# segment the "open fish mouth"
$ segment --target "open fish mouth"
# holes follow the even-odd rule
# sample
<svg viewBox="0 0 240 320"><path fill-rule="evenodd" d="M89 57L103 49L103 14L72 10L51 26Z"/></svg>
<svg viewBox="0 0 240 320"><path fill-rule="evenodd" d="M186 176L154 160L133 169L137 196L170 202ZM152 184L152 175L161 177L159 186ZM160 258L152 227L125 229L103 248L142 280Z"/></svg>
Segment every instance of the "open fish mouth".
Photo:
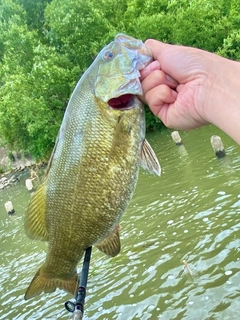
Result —
<svg viewBox="0 0 240 320"><path fill-rule="evenodd" d="M134 95L132 94L125 94L115 98L111 98L108 102L108 104L111 108L120 110L123 109L127 109L132 107L134 98L133 99Z"/></svg>

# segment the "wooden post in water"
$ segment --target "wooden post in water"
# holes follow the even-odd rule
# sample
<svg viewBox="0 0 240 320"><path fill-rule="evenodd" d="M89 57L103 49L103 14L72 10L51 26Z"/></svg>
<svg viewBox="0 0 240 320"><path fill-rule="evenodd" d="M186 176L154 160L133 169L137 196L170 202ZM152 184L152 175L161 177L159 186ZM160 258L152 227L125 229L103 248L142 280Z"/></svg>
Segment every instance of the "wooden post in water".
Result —
<svg viewBox="0 0 240 320"><path fill-rule="evenodd" d="M33 184L31 179L26 179L25 181L25 185L29 192L33 192Z"/></svg>
<svg viewBox="0 0 240 320"><path fill-rule="evenodd" d="M8 201L5 203L5 207L8 214L9 215L11 216L12 215L16 212L15 211L14 209L11 201Z"/></svg>
<svg viewBox="0 0 240 320"><path fill-rule="evenodd" d="M183 145L182 140L178 131L173 131L171 134L171 136L173 140L176 144L178 146L182 145L182 143Z"/></svg>
<svg viewBox="0 0 240 320"><path fill-rule="evenodd" d="M37 172L32 169L30 169L30 178L31 180L35 180L35 179L39 180L39 178Z"/></svg>
<svg viewBox="0 0 240 320"><path fill-rule="evenodd" d="M222 141L220 137L216 135L213 135L210 140L211 142L211 144L216 156L219 158L221 158L225 156L226 155L224 147Z"/></svg>

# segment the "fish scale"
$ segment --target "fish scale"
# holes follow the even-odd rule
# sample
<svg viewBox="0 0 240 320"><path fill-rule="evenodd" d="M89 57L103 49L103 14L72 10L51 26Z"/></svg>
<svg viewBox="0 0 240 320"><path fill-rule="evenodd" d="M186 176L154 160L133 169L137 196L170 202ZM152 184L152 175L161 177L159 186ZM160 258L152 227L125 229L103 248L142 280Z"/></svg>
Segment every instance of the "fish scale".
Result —
<svg viewBox="0 0 240 320"><path fill-rule="evenodd" d="M32 198L28 206L25 217L25 229L28 236L33 239L48 241L48 250L44 264L37 272L25 294L25 300L44 292L53 292L57 287L74 295L78 283L77 266L87 248L93 245L108 255L114 256L120 252L119 222L129 203L136 185L140 166L155 174L160 174L160 166L152 149L145 139L145 123L144 106L135 94L142 94L141 85L139 79L140 74L138 68L142 68L152 60L151 54L144 46L142 42L126 35L118 34L114 41L103 49L92 64L80 79L69 101L49 164L45 178ZM109 76L112 77L113 81L109 81ZM114 107L110 102L114 100Z"/></svg>

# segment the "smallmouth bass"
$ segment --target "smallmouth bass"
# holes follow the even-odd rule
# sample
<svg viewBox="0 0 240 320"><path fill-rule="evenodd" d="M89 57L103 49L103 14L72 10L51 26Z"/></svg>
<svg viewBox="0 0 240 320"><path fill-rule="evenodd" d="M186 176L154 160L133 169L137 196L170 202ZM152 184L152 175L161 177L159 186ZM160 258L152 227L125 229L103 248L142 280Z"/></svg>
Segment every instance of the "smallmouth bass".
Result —
<svg viewBox="0 0 240 320"><path fill-rule="evenodd" d="M118 34L112 42L102 49L92 64L81 77L72 94L65 113L43 183L38 188L31 200L26 211L24 224L27 235L32 239L36 239L48 242L48 250L44 264L38 271L29 286L25 294L25 299L29 299L43 292L49 293L55 291L57 287L74 295L78 285L77 265L88 247L94 245L100 250L110 256L115 256L120 252L119 222L128 205L136 185L140 166L155 174L160 175L160 166L154 153L145 138L145 123L144 106L137 96L142 94L139 71L152 61L151 53L142 42L124 34Z"/></svg>

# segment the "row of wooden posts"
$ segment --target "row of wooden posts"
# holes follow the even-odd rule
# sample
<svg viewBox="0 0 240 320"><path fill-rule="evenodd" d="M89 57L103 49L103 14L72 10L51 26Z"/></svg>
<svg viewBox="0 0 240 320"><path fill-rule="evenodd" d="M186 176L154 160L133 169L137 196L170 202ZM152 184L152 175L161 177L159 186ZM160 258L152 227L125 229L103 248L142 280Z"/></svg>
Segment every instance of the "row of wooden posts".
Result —
<svg viewBox="0 0 240 320"><path fill-rule="evenodd" d="M5 208L8 214L8 215L12 216L15 212L15 210L11 201L7 201L5 204ZM25 185L27 189L30 193L33 193L34 189L34 187L31 179L26 179L25 181Z"/></svg>
<svg viewBox="0 0 240 320"><path fill-rule="evenodd" d="M30 174L30 178L26 179L25 181L25 185L30 194L33 194L34 190L33 180L38 180L39 178L35 171L31 169ZM15 212L15 210L11 201L7 201L5 204L5 208L9 216L13 215Z"/></svg>
<svg viewBox="0 0 240 320"><path fill-rule="evenodd" d="M224 146L220 137L216 135L213 135L210 140L213 149L215 154L218 158L222 158L226 155L225 151ZM31 177L25 181L25 185L27 189L30 193L33 193L34 189L33 180L38 179L38 175L34 175L31 171ZM175 142L177 146L183 145L183 144L182 140L178 131L172 131L171 136L174 142ZM13 215L15 212L13 205L11 201L6 201L5 206L6 210L9 215Z"/></svg>
<svg viewBox="0 0 240 320"><path fill-rule="evenodd" d="M223 143L221 137L217 136L218 135L214 135L210 137L210 142L215 154L218 158L221 158L225 156L226 155ZM173 140L176 144L178 146L183 145L183 144L182 140L178 131L173 131L171 134L171 136Z"/></svg>

